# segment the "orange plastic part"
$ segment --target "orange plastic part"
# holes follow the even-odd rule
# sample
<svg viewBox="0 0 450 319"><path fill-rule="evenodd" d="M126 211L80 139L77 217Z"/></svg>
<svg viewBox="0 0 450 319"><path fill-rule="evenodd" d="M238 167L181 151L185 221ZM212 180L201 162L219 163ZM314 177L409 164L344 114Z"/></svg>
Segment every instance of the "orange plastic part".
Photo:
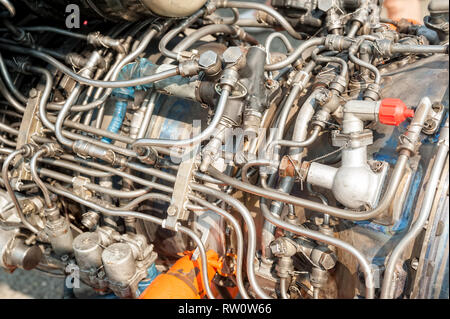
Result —
<svg viewBox="0 0 450 319"><path fill-rule="evenodd" d="M414 116L414 110L408 109L406 105L399 99L387 98L382 100L380 105L379 112L379 120L382 124L398 126L399 125L408 118Z"/></svg>
<svg viewBox="0 0 450 319"><path fill-rule="evenodd" d="M205 297L206 292L203 285L202 276L201 257L196 260L192 260L193 251L185 252L185 256L179 259L167 272L156 277L153 281L140 296L139 299L200 299ZM208 270L208 276L209 280L208 285L211 285L211 281L222 264L219 260L219 256L215 251L211 250L207 252Z"/></svg>

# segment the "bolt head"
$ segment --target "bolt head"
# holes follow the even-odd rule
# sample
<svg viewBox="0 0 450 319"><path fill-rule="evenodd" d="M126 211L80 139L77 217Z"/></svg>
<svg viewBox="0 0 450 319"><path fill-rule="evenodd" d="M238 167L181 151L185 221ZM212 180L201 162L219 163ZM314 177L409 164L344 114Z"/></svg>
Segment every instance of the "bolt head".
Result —
<svg viewBox="0 0 450 319"><path fill-rule="evenodd" d="M330 252L331 253L327 253L323 254L323 255L320 262L323 268L327 269L327 270L331 269L335 266L337 261L335 255Z"/></svg>
<svg viewBox="0 0 450 319"><path fill-rule="evenodd" d="M224 52L222 56L225 63L230 64L237 63L239 60L243 55L243 53L240 47L234 46L232 47L230 47L226 50Z"/></svg>
<svg viewBox="0 0 450 319"><path fill-rule="evenodd" d="M167 208L167 213L169 216L173 216L177 213L177 209L176 207L172 205L173 206L169 206L168 210Z"/></svg>
<svg viewBox="0 0 450 319"><path fill-rule="evenodd" d="M32 88L29 92L29 96L30 98L34 98L38 95L38 91L34 88Z"/></svg>
<svg viewBox="0 0 450 319"><path fill-rule="evenodd" d="M334 5L335 7L335 0L322 0L318 2L318 9L325 12L332 8Z"/></svg>
<svg viewBox="0 0 450 319"><path fill-rule="evenodd" d="M207 68L214 66L217 62L219 57L218 56L216 52L209 50L200 55L199 62L198 62L200 67Z"/></svg>

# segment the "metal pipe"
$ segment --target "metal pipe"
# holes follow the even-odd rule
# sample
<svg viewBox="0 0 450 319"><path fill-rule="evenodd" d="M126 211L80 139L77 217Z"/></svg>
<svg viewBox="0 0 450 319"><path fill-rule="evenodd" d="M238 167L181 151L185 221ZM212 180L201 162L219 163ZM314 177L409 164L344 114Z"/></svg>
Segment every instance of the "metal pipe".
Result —
<svg viewBox="0 0 450 319"><path fill-rule="evenodd" d="M283 221L279 218L274 216L269 210L265 198L261 198L260 205L264 218L276 226L293 233L313 239L327 244L335 246L353 255L357 260L363 272L364 272L366 289L366 298L370 299L374 299L374 280L370 264L363 254L351 245L339 239L325 235L317 231L314 231L304 227L299 227L287 222Z"/></svg>
<svg viewBox="0 0 450 319"><path fill-rule="evenodd" d="M22 209L13 189L11 187L8 173L10 164L16 156L25 154L26 150L22 148L13 152L9 155L8 155L3 164L2 169L2 177L8 194L13 202L16 209L17 214L24 227L37 234L41 232L27 220L24 215Z"/></svg>
<svg viewBox="0 0 450 319"><path fill-rule="evenodd" d="M204 14L204 9L200 9L194 14L188 18L183 21L179 26L173 29L166 33L166 34L160 41L158 47L161 54L169 58L176 60L178 60L178 53L176 53L166 48L167 44L178 34L184 30L189 27L196 21Z"/></svg>
<svg viewBox="0 0 450 319"><path fill-rule="evenodd" d="M146 194L149 190L153 188L167 193L173 193L173 188L160 184L149 181L144 180L133 176L126 173L121 173L119 174L128 178L131 177L140 181L140 183L145 184L146 188L138 190L130 191L121 191L104 187L94 183L88 182L83 183L83 186L93 191L98 192L119 198L135 198L142 195ZM37 171L41 174L49 177L66 183L73 184L76 180L76 178L60 173L44 168L38 168ZM115 172L118 176L119 172Z"/></svg>
<svg viewBox="0 0 450 319"><path fill-rule="evenodd" d="M68 198L92 209L109 216L138 218L164 227L164 220L151 215L130 211L115 210L106 208L99 205L83 199L63 189L48 185L46 186L53 192L57 194ZM213 299L215 298L208 284L209 283L206 251L204 246L201 240L195 232L183 226L178 225L176 230L180 231L190 237L197 245L201 257L202 279L208 298Z"/></svg>
<svg viewBox="0 0 450 319"><path fill-rule="evenodd" d="M39 158L38 160L39 162L54 166L72 170L80 173L86 175L93 177L101 178L105 177L109 177L113 175L112 173L91 169L78 165L62 160L51 158L53 159L45 158Z"/></svg>
<svg viewBox="0 0 450 319"><path fill-rule="evenodd" d="M408 54L437 54L441 53L444 54L448 54L449 52L449 46L448 44L444 45L415 45L397 44L393 44L391 48L391 52L393 53Z"/></svg>
<svg viewBox="0 0 450 319"><path fill-rule="evenodd" d="M244 243L244 239L241 228L237 220L229 213L223 209L212 204L207 201L192 195L188 195L188 198L204 207L209 209L213 211L227 219L233 227L236 234L237 242L237 249L236 256L237 254L236 267L236 279L238 288L241 295L244 299L250 299L248 295L243 282L242 271L243 263Z"/></svg>
<svg viewBox="0 0 450 319"><path fill-rule="evenodd" d="M218 104L216 108L214 116L209 125L204 131L197 135L193 137L188 139L178 140L156 139L147 138L141 139L136 140L132 145L133 149L137 150L141 147L149 146L170 147L178 147L198 144L199 143L208 138L213 134L216 127L220 121L225 110L231 89L229 86L224 86L222 90Z"/></svg>
<svg viewBox="0 0 450 319"><path fill-rule="evenodd" d="M72 106L78 98L81 92L81 85L77 84L70 94L65 103L62 109L59 113L55 125L55 133L56 137L60 143L70 148L71 148L74 143L73 141L65 137L62 133L62 126L65 119L69 113Z"/></svg>
<svg viewBox="0 0 450 319"><path fill-rule="evenodd" d="M25 111L25 107L13 97L5 85L3 81L0 76L0 92L7 101L8 102L20 113L24 113Z"/></svg>
<svg viewBox="0 0 450 319"><path fill-rule="evenodd" d="M59 70L79 83L95 87L112 88L133 87L151 83L181 74L178 67L147 76L131 80L115 81L109 81L93 80L79 75L75 73L69 68L49 55L32 49L4 44L0 44L0 48L22 54L27 54L40 59L52 65Z"/></svg>
<svg viewBox="0 0 450 319"><path fill-rule="evenodd" d="M298 33L295 30L287 20L278 12L273 8L269 6L259 3L240 1L236 1L220 0L216 2L216 8L228 8L249 9L253 9L257 10L262 11L273 17L290 35L296 39L301 40L304 38Z"/></svg>
<svg viewBox="0 0 450 319"><path fill-rule="evenodd" d="M280 292L282 299L290 299L287 293L287 278L280 278Z"/></svg>
<svg viewBox="0 0 450 319"><path fill-rule="evenodd" d="M336 217L351 220L369 220L374 218L383 212L388 208L394 196L400 181L403 175L404 168L408 160L408 155L400 155L391 177L388 187L382 199L377 207L368 211L353 212L348 210L329 206L309 200L289 195L285 193L271 189L266 189L236 180L220 172L211 166L208 168L208 172L215 178L225 182L225 183L243 191L270 199L290 204L326 214Z"/></svg>
<svg viewBox="0 0 450 319"><path fill-rule="evenodd" d="M273 71L277 70L282 69L292 64L301 57L302 53L307 49L311 47L322 45L325 43L325 38L314 38L305 41L294 50L285 60L272 64L265 65L265 70L268 71Z"/></svg>
<svg viewBox="0 0 450 319"><path fill-rule="evenodd" d="M303 141L287 140L277 140L273 141L269 144L267 148L270 155L270 151L276 146L285 146L295 148L301 148L309 146L315 142L321 131L321 127L319 126L315 126L312 131L310 135L307 139Z"/></svg>
<svg viewBox="0 0 450 319"><path fill-rule="evenodd" d="M247 261L247 273L250 284L258 296L263 299L271 299L261 288L258 283L255 274L254 269L254 265L256 249L256 229L255 224L253 218L247 208L239 201L229 195L214 189L198 184L192 182L191 186L193 190L218 198L232 206L241 214L247 226L248 236Z"/></svg>
<svg viewBox="0 0 450 319"><path fill-rule="evenodd" d="M54 205L52 199L50 198L50 194L48 190L43 182L40 178L37 172L37 162L39 158L47 154L47 149L44 148L36 152L30 161L30 171L34 182L35 182L42 192L44 197L45 206L49 209L54 207Z"/></svg>
<svg viewBox="0 0 450 319"><path fill-rule="evenodd" d="M425 194L422 201L422 205L418 216L414 224L411 228L395 247L390 256L384 274L380 297L383 299L388 299L393 298L391 290L393 283L395 268L403 252L409 244L413 242L423 229L432 209L436 193L440 180L443 168L448 161L449 143L449 122L447 117L445 125L441 130L438 144L439 146L427 184Z"/></svg>

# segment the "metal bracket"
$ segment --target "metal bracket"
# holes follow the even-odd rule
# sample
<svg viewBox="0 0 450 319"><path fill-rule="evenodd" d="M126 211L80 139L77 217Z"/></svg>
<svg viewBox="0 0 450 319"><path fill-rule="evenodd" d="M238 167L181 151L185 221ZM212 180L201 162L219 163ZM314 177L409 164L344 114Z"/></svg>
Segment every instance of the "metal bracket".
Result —
<svg viewBox="0 0 450 319"><path fill-rule="evenodd" d="M174 187L174 191L172 197L171 203L167 211L168 216L164 226L166 228L174 230L176 227L179 220L187 220L189 216L189 211L185 208L188 200L187 196L191 191L190 187L190 183L193 178L193 172L197 167L197 162L194 156L192 156L187 160L182 162L179 167Z"/></svg>
<svg viewBox="0 0 450 319"><path fill-rule="evenodd" d="M343 134L338 130L332 130L332 145L336 147L341 147L347 145L351 148L356 148L373 144L373 134L371 130L365 130L360 133Z"/></svg>

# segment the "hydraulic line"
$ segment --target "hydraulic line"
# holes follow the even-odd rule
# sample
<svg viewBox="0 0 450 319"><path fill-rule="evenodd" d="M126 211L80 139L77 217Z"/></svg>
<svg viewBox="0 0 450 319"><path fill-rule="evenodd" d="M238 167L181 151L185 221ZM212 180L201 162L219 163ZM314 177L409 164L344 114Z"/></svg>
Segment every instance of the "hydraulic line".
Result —
<svg viewBox="0 0 450 319"><path fill-rule="evenodd" d="M97 184L87 182L83 184L86 188L97 192L113 196L119 198L135 198L144 194L148 192L149 189L154 189L162 191L170 194L173 192L173 188L160 184L149 181L118 171L114 172L118 175L122 175L144 185L146 188L127 192L103 187ZM37 171L41 174L60 181L71 184L75 182L75 178L61 173L60 173L44 168L37 168Z"/></svg>
<svg viewBox="0 0 450 319"><path fill-rule="evenodd" d="M362 271L364 272L366 289L366 299L374 299L374 280L371 267L369 262L364 255L351 245L339 239L325 235L320 232L311 230L304 227L299 227L287 222L283 221L279 218L274 216L269 210L265 198L261 198L260 205L264 218L274 225L283 229L301 236L303 236L328 244L344 250L353 255L358 261Z"/></svg>
<svg viewBox="0 0 450 319"><path fill-rule="evenodd" d="M204 14L204 9L200 9L195 13L188 18L183 21L178 27L174 28L170 31L163 37L159 43L159 49L160 53L170 59L178 60L178 53L173 52L167 49L166 47L169 42L181 32L188 28Z"/></svg>
<svg viewBox="0 0 450 319"><path fill-rule="evenodd" d="M247 274L250 284L258 296L263 299L271 299L263 290L259 285L256 278L254 270L254 265L256 249L256 229L255 224L253 218L247 208L239 201L229 195L214 189L198 184L193 183L191 186L193 190L209 195L213 196L222 200L232 206L240 213L244 220L247 226L248 236L247 261Z"/></svg>
<svg viewBox="0 0 450 319"><path fill-rule="evenodd" d="M37 162L39 158L47 154L47 149L43 148L45 149L38 150L31 159L30 162L30 171L33 178L33 180L38 186L42 192L44 197L44 201L46 206L46 208L50 209L54 207L54 204L50 196L50 194L48 190L43 182L40 178L37 172Z"/></svg>
<svg viewBox="0 0 450 319"><path fill-rule="evenodd" d="M207 172L213 177L224 182L225 183L243 191L259 196L297 206L303 207L307 209L340 218L351 220L369 220L374 218L383 212L388 208L395 195L398 185L403 175L404 168L408 160L408 156L404 155L400 155L391 177L388 187L382 199L377 207L369 211L354 212L344 209L340 209L305 199L289 195L285 193L275 190L269 190L246 183L238 181L218 171L214 168L210 166Z"/></svg>
<svg viewBox="0 0 450 319"><path fill-rule="evenodd" d="M50 191L57 194L68 198L97 211L109 216L126 217L131 217L154 223L163 227L165 226L164 220L151 215L130 211L115 210L106 208L81 198L63 189L47 185ZM207 260L205 247L197 234L188 228L178 225L176 230L182 232L188 236L196 243L200 253L201 259L201 268L205 271L201 271L203 283L209 299L215 299L210 287L207 283L209 282L207 267Z"/></svg>
<svg viewBox="0 0 450 319"><path fill-rule="evenodd" d="M121 81L105 81L93 80L79 75L75 73L69 68L49 55L32 49L4 44L0 44L0 48L22 54L28 54L44 61L52 65L65 74L80 83L83 84L96 87L110 88L133 87L151 83L165 79L174 76L179 75L180 72L178 68L171 69L137 79Z"/></svg>
<svg viewBox="0 0 450 319"><path fill-rule="evenodd" d="M3 164L2 169L2 178L4 182L8 194L13 202L16 209L17 214L20 220L24 227L37 234L41 232L28 221L25 217L23 213L22 208L17 198L13 189L10 184L9 176L8 171L9 173L9 167L11 163L17 156L22 155L26 153L25 149L21 148L21 149L15 151L8 155Z"/></svg>
<svg viewBox="0 0 450 319"><path fill-rule="evenodd" d="M138 148L148 146L171 147L178 147L198 144L199 143L208 138L210 138L221 119L226 107L228 99L231 89L232 88L228 86L224 86L222 90L218 104L215 110L214 116L209 125L206 129L199 134L189 139L177 140L155 139L139 139L135 141L132 145L133 149L137 150Z"/></svg>
<svg viewBox="0 0 450 319"><path fill-rule="evenodd" d="M7 101L10 104L20 113L24 113L25 111L25 107L12 96L1 78L0 76L0 92Z"/></svg>
<svg viewBox="0 0 450 319"><path fill-rule="evenodd" d="M192 195L188 195L190 200L196 202L202 206L211 210L222 216L229 221L233 228L236 234L237 242L237 249L236 256L237 254L236 275L236 279L238 288L241 295L244 299L250 299L246 291L243 281L242 275L244 244L244 239L240 225L236 219L229 213L223 209L214 205L207 201Z"/></svg>
<svg viewBox="0 0 450 319"><path fill-rule="evenodd" d="M384 275L381 291L381 299L388 299L392 298L392 287L394 283L394 276L395 268L402 254L408 245L414 241L415 239L423 229L432 209L436 193L440 180L443 168L448 161L449 143L449 123L447 118L445 125L441 130L438 145L439 145L428 181L424 197L423 198L421 208L418 217L409 231L404 236L396 246L390 255Z"/></svg>
<svg viewBox="0 0 450 319"><path fill-rule="evenodd" d="M217 8L228 8L249 9L253 9L257 10L262 11L273 17L289 34L296 39L301 40L304 38L298 33L295 30L287 20L278 12L273 8L269 6L262 4L258 3L241 1L236 1L220 0L216 2Z"/></svg>
<svg viewBox="0 0 450 319"><path fill-rule="evenodd" d="M322 45L325 43L325 38L315 38L304 41L300 44L285 60L272 64L265 65L265 70L268 71L273 71L282 69L292 64L300 58L301 58L302 53L307 49L311 47Z"/></svg>

